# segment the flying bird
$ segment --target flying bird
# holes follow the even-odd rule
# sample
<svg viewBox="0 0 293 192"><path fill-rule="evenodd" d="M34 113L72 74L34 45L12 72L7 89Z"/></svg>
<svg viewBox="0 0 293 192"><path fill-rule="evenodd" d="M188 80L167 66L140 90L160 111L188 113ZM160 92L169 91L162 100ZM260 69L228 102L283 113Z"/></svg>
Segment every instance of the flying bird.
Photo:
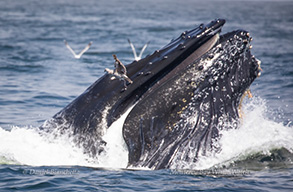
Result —
<svg viewBox="0 0 293 192"><path fill-rule="evenodd" d="M134 56L134 60L137 61L141 59L143 53L147 47L149 43L149 42L146 43L141 50L140 54L139 55L138 57L136 51L136 50L134 46L128 38L128 41L132 49Z"/></svg>
<svg viewBox="0 0 293 192"><path fill-rule="evenodd" d="M127 76L127 72L126 68L122 63L117 57L116 55L113 55L115 62L114 64L115 68L116 69L112 70L107 68L105 68L105 72L106 72L111 75L113 75L113 78L110 79L114 80L112 79L118 78L120 80L124 82L124 87L123 91L124 91L128 88L127 87L126 81L131 84L134 82Z"/></svg>
<svg viewBox="0 0 293 192"><path fill-rule="evenodd" d="M92 41L78 54L77 55L69 45L65 39L64 42L66 46L74 56L75 59L80 59L80 58L90 47L92 43Z"/></svg>

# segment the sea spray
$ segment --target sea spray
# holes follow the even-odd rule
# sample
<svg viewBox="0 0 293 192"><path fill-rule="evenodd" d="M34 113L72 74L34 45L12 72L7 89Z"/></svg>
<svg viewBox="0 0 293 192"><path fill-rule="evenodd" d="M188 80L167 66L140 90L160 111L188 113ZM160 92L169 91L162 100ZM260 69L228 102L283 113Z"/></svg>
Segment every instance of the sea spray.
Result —
<svg viewBox="0 0 293 192"><path fill-rule="evenodd" d="M103 138L107 143L105 150L96 158L92 158L85 154L82 149L76 146L69 135L65 134L57 136L53 134L39 134L39 129L30 127L13 127L10 131L0 128L0 164L22 164L34 166L40 166L75 165L93 167L122 168L126 168L128 161L128 152L127 147L122 136L122 129L125 119L132 108L131 108L107 129ZM212 152L203 156L199 156L198 161L193 163L181 162L175 162L185 169L201 170L215 167L228 166L239 160L244 160L251 155L260 153L269 155L271 150L276 149L285 148L293 154L293 130L292 126L281 124L270 119L265 101L258 96L245 102L243 106L243 119L241 119L241 124L238 129L222 130L220 139L217 141L217 145L221 147L221 151L217 153Z"/></svg>
<svg viewBox="0 0 293 192"><path fill-rule="evenodd" d="M22 164L34 166L41 166L74 165L94 167L121 168L126 168L128 161L128 152L127 147L122 136L122 129L125 119L132 108L131 108L108 128L103 138L107 143L105 150L98 158L92 158L83 152L83 149L76 146L73 141L74 138L65 133L61 134L51 133L40 133L39 128L25 127L13 127L10 131L0 128L0 164Z"/></svg>
<svg viewBox="0 0 293 192"><path fill-rule="evenodd" d="M243 107L243 111L244 115L239 128L221 131L221 138L219 139L217 144L222 147L220 153L211 153L210 156L201 156L196 164L188 168L199 169L207 169L213 167L224 166L222 165L228 166L236 161L243 160L252 155L259 153L269 155L271 150L285 148L293 154L293 128L288 125L283 125L285 124L275 122L270 119L265 101L266 100L256 97L246 102Z"/></svg>
<svg viewBox="0 0 293 192"><path fill-rule="evenodd" d="M107 144L104 152L100 155L99 160L101 164L99 164L103 167L114 168L126 168L128 163L128 150L126 144L122 135L122 130L124 122L127 116L132 109L134 107L132 106L116 121L109 127L106 133L103 137L103 140L108 143Z"/></svg>
<svg viewBox="0 0 293 192"><path fill-rule="evenodd" d="M9 131L0 128L0 155L2 159L9 159L10 161L5 163L10 163L30 165L34 166L51 165L88 165L87 156L83 154L82 150L74 146L68 137L64 135L56 138L52 135L46 134L40 135L38 129L24 127L11 127L13 128Z"/></svg>

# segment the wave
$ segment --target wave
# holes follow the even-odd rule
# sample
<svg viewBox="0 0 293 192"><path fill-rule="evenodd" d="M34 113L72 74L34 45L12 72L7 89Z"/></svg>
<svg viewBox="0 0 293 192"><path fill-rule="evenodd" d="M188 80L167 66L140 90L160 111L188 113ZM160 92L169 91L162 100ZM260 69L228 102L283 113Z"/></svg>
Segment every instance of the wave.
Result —
<svg viewBox="0 0 293 192"><path fill-rule="evenodd" d="M234 167L245 167L249 169L286 166L293 166L293 129L290 123L286 125L275 122L269 118L265 100L257 97L246 102L243 106L243 116L241 120L242 123L239 129L227 130L221 131L221 138L217 141L217 145L221 146L221 151L218 153L212 153L206 156L199 156L198 161L192 164L189 163L184 166L184 162L177 162L182 164L183 169L196 170L200 170L213 168ZM127 168L128 154L127 148L122 136L122 126L128 113L125 113L122 117L112 124L105 134L103 138L107 143L106 150L97 158L93 158L83 153L82 149L77 147L69 136L65 134L55 137L54 134L40 134L39 129L31 127L12 127L10 131L0 128L0 164L16 164L36 166L54 166L61 165L116 168Z"/></svg>

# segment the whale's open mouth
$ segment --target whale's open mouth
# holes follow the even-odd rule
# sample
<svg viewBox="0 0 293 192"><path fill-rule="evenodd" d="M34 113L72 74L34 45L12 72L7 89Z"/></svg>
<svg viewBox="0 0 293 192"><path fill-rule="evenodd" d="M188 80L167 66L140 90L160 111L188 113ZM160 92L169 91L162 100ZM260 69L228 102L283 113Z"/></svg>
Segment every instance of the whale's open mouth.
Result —
<svg viewBox="0 0 293 192"><path fill-rule="evenodd" d="M248 32L241 30L233 31L223 35L219 35L226 20L218 19L206 25L201 25L192 30L184 32L176 39L172 40L169 44L145 58L126 65L127 75L133 83L128 85L126 90L122 91L125 85L120 81L107 74L100 78L81 95L47 122L43 127L55 127L62 131L72 132L77 143L93 156L97 156L102 151L105 144L102 139L106 129L128 109L133 106L123 125L123 136L129 151L129 165L140 166L145 166L156 169L163 168L168 168L177 161L196 161L198 155L214 149L212 140L219 136L219 130L226 128L224 122L236 123L239 116L238 108L242 96L260 72L259 62L250 52L251 44L251 38Z"/></svg>

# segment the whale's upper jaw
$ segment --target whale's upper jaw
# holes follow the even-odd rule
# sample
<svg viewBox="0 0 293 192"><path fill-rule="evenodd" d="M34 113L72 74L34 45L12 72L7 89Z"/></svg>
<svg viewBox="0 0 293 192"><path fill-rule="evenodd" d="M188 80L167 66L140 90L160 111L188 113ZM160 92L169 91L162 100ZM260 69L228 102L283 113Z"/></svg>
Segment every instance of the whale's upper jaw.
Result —
<svg viewBox="0 0 293 192"><path fill-rule="evenodd" d="M149 55L139 61L135 61L127 66L129 75L134 79L141 74L151 73L151 74L147 79L151 76L161 72L162 70L164 74L177 66L181 64L181 62L196 50L203 45L216 34L220 33L222 28L226 21L222 19L218 19L213 21L206 25L202 24L192 30L183 32L178 38L171 40L171 42L162 48L156 51L151 55ZM138 66L141 66L141 70L138 70Z"/></svg>
<svg viewBox="0 0 293 192"><path fill-rule="evenodd" d="M222 28L226 21L222 19L218 19L213 21L206 25L202 24L196 28L193 29L188 31L184 31L179 37L173 40L168 44L161 49L161 51L162 51L166 54L170 53L171 51L179 47L182 50L186 48L186 44L193 44L198 47L200 47L205 41L218 33L220 33Z"/></svg>
<svg viewBox="0 0 293 192"><path fill-rule="evenodd" d="M110 112L108 120L109 124L116 120L125 111L127 107L133 104L133 102L140 98L158 82L173 70L178 67L182 69L186 66L181 64L192 54L199 50L201 51L192 59L196 59L200 57L213 46L205 46L213 37L218 36L225 22L223 19L217 19L207 24L203 24L189 31L185 31L177 38L173 40L167 45L142 59L134 62L126 66L129 78L133 81L133 84L129 85L124 93L120 93L122 87L121 83L113 82L111 83L115 89L119 91L119 97L122 98L127 98L117 102Z"/></svg>

